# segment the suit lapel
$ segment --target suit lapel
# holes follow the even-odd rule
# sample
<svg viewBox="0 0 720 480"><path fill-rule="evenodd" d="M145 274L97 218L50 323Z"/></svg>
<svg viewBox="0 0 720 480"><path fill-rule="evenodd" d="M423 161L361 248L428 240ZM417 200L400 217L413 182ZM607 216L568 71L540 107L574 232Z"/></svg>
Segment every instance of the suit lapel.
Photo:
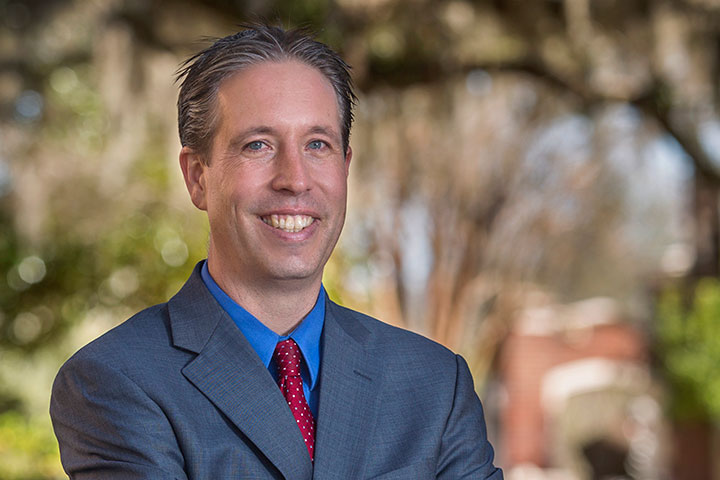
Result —
<svg viewBox="0 0 720 480"><path fill-rule="evenodd" d="M251 346L236 326L207 290L197 267L183 289L168 303L175 347L199 353L182 371L186 378L192 383L220 410L227 416L288 480L309 480L312 475L312 465L299 429L279 389Z"/></svg>
<svg viewBox="0 0 720 480"><path fill-rule="evenodd" d="M342 308L328 300L323 335L323 347L320 377L319 408L317 422L314 479L361 478L367 446L364 435L373 422L376 398L382 379L380 362L364 349L369 342L369 331L354 319L349 318Z"/></svg>

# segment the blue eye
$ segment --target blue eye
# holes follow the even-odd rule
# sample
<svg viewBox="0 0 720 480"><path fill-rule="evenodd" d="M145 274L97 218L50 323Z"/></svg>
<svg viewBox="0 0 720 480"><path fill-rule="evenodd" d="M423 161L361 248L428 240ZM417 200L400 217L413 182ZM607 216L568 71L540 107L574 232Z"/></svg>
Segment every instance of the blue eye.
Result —
<svg viewBox="0 0 720 480"><path fill-rule="evenodd" d="M252 141L254 142L250 142L247 146L248 149L255 151L261 150L265 144L261 141Z"/></svg>
<svg viewBox="0 0 720 480"><path fill-rule="evenodd" d="M308 145L310 149L320 149L324 147L325 143L325 142L318 140L317 140L310 142L309 145Z"/></svg>

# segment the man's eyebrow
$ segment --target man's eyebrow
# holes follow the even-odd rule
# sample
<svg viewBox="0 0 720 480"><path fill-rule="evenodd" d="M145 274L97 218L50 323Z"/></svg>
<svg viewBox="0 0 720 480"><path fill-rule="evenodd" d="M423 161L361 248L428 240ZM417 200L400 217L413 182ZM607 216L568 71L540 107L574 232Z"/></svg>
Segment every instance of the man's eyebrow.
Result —
<svg viewBox="0 0 720 480"><path fill-rule="evenodd" d="M339 138L339 134L334 128L330 126L317 125L310 128L308 132L310 134L321 134L333 137Z"/></svg>
<svg viewBox="0 0 720 480"><path fill-rule="evenodd" d="M234 135L229 143L229 148L231 149L240 146L245 142L248 137L255 135L273 135L277 132L271 127L267 126L259 126L244 130L239 132Z"/></svg>

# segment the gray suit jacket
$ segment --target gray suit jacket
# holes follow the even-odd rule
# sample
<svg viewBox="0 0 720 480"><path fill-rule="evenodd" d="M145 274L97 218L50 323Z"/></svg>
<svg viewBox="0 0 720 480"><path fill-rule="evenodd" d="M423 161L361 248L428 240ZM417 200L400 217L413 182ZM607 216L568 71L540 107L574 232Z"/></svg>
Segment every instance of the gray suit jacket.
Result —
<svg viewBox="0 0 720 480"><path fill-rule="evenodd" d="M502 479L502 472L493 466L493 450L487 440L482 408L465 361L443 347L416 334L398 329L328 301L322 343L315 456L313 466L290 410L273 379L243 335L205 287L197 267L186 284L169 302L143 311L80 350L61 369L54 383L50 411L65 470L74 479L273 479L301 480L320 479Z"/></svg>

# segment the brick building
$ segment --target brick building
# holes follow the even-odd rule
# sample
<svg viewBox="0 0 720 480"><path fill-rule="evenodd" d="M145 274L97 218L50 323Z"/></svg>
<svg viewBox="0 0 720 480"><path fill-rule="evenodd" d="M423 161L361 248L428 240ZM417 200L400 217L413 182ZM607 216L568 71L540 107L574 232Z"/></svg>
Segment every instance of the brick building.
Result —
<svg viewBox="0 0 720 480"><path fill-rule="evenodd" d="M569 305L548 305L524 310L519 315L502 349L499 366L500 381L505 392L499 425L502 445L502 463L508 472L508 478L584 479L597 478L662 478L667 467L664 462L664 429L661 410L649 367L647 342L642 332L623 319L615 302L604 298L596 298Z"/></svg>

